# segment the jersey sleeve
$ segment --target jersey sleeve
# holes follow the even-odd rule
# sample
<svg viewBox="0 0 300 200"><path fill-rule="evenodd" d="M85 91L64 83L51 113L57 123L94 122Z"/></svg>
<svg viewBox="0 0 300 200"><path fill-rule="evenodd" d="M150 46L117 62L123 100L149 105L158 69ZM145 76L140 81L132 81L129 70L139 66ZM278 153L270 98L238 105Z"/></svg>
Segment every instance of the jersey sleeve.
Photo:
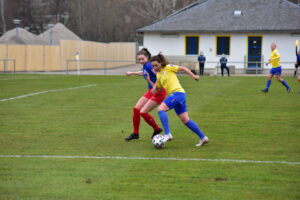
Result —
<svg viewBox="0 0 300 200"><path fill-rule="evenodd" d="M179 68L179 66L178 65L174 65L170 64L166 66L166 68L168 71L175 72L175 73L178 72Z"/></svg>

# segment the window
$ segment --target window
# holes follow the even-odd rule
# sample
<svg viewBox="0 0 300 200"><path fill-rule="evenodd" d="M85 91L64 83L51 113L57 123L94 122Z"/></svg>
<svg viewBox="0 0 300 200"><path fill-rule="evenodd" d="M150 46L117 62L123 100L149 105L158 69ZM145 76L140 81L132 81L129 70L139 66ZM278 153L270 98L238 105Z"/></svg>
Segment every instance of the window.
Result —
<svg viewBox="0 0 300 200"><path fill-rule="evenodd" d="M198 55L199 49L199 36L188 36L184 37L186 38L185 42L187 43L185 45L186 49L186 55Z"/></svg>
<svg viewBox="0 0 300 200"><path fill-rule="evenodd" d="M221 54L229 55L230 53L230 36L217 36L217 55L223 55Z"/></svg>

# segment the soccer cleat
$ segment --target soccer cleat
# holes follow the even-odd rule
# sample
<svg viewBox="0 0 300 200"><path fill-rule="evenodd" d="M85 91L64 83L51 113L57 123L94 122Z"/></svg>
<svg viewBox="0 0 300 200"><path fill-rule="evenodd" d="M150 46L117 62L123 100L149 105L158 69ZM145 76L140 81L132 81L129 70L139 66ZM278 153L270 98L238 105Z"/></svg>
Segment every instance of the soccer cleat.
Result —
<svg viewBox="0 0 300 200"><path fill-rule="evenodd" d="M154 136L161 133L162 131L162 129L160 127L158 130L153 132L151 139L153 139Z"/></svg>
<svg viewBox="0 0 300 200"><path fill-rule="evenodd" d="M129 141L133 139L139 139L139 134L135 134L133 133L126 138L124 139L127 141Z"/></svg>
<svg viewBox="0 0 300 200"><path fill-rule="evenodd" d="M209 138L206 136L201 140L200 141L197 145L196 143L196 146L203 146L209 142Z"/></svg>
<svg viewBox="0 0 300 200"><path fill-rule="evenodd" d="M268 89L264 89L260 91L263 91L261 92L268 93Z"/></svg>
<svg viewBox="0 0 300 200"><path fill-rule="evenodd" d="M289 87L288 89L287 87L287 92L290 93L290 92L292 88L293 87Z"/></svg>
<svg viewBox="0 0 300 200"><path fill-rule="evenodd" d="M164 141L166 144L167 141L171 141L173 138L172 134L170 133L164 136Z"/></svg>

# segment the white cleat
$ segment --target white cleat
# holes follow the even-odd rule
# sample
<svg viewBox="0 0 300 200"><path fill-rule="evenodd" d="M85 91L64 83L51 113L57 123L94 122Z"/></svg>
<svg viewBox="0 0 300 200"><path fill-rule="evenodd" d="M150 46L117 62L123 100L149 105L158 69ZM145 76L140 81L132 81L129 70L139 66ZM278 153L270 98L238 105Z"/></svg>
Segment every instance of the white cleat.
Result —
<svg viewBox="0 0 300 200"><path fill-rule="evenodd" d="M196 143L196 146L202 146L208 143L209 142L209 138L206 136L201 140L200 141L197 145Z"/></svg>
<svg viewBox="0 0 300 200"><path fill-rule="evenodd" d="M173 138L172 134L170 133L164 136L164 141L166 144L167 141L171 141Z"/></svg>

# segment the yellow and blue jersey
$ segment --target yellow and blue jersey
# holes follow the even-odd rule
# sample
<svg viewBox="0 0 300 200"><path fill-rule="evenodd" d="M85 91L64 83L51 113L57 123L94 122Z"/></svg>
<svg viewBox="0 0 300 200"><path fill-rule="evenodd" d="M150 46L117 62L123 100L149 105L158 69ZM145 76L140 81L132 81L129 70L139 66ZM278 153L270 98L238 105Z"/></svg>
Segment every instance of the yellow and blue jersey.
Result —
<svg viewBox="0 0 300 200"><path fill-rule="evenodd" d="M280 61L280 55L277 49L275 49L271 52L270 59L270 63L272 64L272 68L276 68L281 66Z"/></svg>
<svg viewBox="0 0 300 200"><path fill-rule="evenodd" d="M165 88L168 94L171 94L175 92L181 92L185 93L185 91L182 87L177 77L176 72L178 72L179 67L180 66L168 64L170 65L167 65L163 68L162 68L160 72L157 73L157 87L160 88Z"/></svg>

